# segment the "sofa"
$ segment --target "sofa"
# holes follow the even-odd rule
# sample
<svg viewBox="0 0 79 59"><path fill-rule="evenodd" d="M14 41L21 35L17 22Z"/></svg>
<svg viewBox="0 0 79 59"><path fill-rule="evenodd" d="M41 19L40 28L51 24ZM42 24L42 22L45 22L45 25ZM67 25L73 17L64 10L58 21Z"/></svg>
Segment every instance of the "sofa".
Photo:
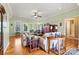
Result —
<svg viewBox="0 0 79 59"><path fill-rule="evenodd" d="M21 41L22 47L26 47L28 43L26 42L29 40L28 35L27 33L22 33L21 36Z"/></svg>
<svg viewBox="0 0 79 59"><path fill-rule="evenodd" d="M48 52L48 41L47 37L51 36L56 37L60 37L61 35L61 33L59 32L48 32L50 33L46 33L41 37L40 38L40 47L47 52ZM58 40L51 40L50 43L50 49L54 48L58 47L56 45L58 42ZM54 42L54 47L53 45ZM58 49L59 48L57 48L57 49Z"/></svg>
<svg viewBox="0 0 79 59"><path fill-rule="evenodd" d="M38 50L39 48L39 37L38 36L26 33L23 33L21 34L22 38L21 36L22 40L21 38L22 47L27 47L25 46L29 47L29 52L32 52L34 50Z"/></svg>

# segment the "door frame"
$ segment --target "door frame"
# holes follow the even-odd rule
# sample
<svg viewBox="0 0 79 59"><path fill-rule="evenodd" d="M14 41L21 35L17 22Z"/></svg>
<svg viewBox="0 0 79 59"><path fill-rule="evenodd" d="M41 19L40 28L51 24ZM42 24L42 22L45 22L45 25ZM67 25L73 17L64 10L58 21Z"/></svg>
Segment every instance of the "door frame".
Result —
<svg viewBox="0 0 79 59"><path fill-rule="evenodd" d="M0 8L1 20L1 40L0 44L1 42L0 51L1 56L3 53L3 14L5 14L6 13L4 8L0 3Z"/></svg>

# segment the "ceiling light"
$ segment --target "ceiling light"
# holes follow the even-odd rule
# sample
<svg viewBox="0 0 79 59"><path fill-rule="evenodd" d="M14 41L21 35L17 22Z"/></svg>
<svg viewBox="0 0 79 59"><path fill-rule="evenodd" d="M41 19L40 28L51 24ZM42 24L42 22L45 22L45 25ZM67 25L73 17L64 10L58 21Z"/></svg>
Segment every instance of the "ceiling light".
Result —
<svg viewBox="0 0 79 59"><path fill-rule="evenodd" d="M35 19L43 17L42 16L42 12L41 12L37 10L33 10L32 13L32 15Z"/></svg>
<svg viewBox="0 0 79 59"><path fill-rule="evenodd" d="M79 3L76 4L79 6Z"/></svg>
<svg viewBox="0 0 79 59"><path fill-rule="evenodd" d="M58 9L61 10L63 8L59 7Z"/></svg>

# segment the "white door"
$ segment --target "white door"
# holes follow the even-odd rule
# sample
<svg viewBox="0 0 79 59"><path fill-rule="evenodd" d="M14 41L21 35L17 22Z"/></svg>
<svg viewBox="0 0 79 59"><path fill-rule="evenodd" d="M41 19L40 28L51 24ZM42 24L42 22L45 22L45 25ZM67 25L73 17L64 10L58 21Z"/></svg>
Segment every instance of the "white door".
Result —
<svg viewBox="0 0 79 59"><path fill-rule="evenodd" d="M75 37L75 20L70 20L70 35L73 37Z"/></svg>
<svg viewBox="0 0 79 59"><path fill-rule="evenodd" d="M69 36L70 36L70 21L68 19L66 22L66 35Z"/></svg>

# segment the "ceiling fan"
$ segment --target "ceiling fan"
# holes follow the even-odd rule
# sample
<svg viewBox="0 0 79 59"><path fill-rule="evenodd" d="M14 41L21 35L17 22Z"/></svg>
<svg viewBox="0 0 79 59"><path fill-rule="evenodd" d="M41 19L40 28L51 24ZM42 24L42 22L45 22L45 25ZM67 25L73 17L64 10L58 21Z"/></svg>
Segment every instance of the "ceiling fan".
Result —
<svg viewBox="0 0 79 59"><path fill-rule="evenodd" d="M35 10L33 10L32 13L33 17L36 18L41 18L42 16L42 12Z"/></svg>

